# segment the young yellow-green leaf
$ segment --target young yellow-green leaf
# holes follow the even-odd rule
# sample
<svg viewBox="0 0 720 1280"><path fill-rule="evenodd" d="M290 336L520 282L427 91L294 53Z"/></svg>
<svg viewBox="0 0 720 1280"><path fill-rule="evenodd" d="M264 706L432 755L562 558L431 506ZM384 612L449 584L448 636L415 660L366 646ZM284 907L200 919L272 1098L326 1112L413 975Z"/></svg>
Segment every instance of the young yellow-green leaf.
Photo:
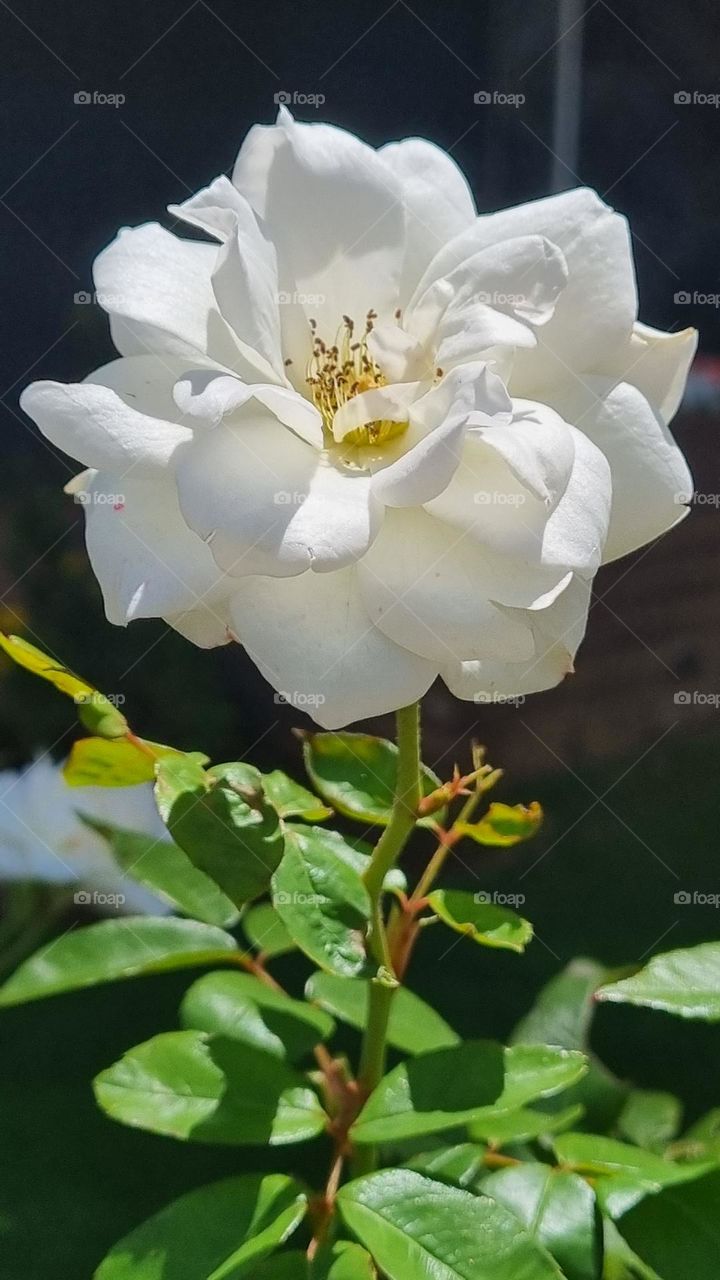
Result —
<svg viewBox="0 0 720 1280"><path fill-rule="evenodd" d="M253 1045L278 1057L296 1061L309 1054L318 1042L328 1039L334 1031L334 1021L323 1011L274 989L249 974L225 971L207 974L196 981L186 994L181 1006L181 1022L184 1027L213 1033Z"/></svg>
<svg viewBox="0 0 720 1280"><path fill-rule="evenodd" d="M720 1021L720 943L712 942L689 948L676 950L653 957L649 963L632 976L601 987L596 994L596 1000L632 1004L661 1010L689 1019L700 1019L711 1022Z"/></svg>
<svg viewBox="0 0 720 1280"><path fill-rule="evenodd" d="M672 1186L644 1199L620 1218L616 1225L624 1238L638 1256L665 1280L717 1280L720 1270L720 1172L716 1172L684 1185Z"/></svg>
<svg viewBox="0 0 720 1280"><path fill-rule="evenodd" d="M267 798L283 818L297 817L308 822L322 822L331 816L332 810L323 804L320 799L279 769L262 775L262 782Z"/></svg>
<svg viewBox="0 0 720 1280"><path fill-rule="evenodd" d="M553 1169L546 1164L528 1163L523 1165L498 1171L482 1180L482 1191L514 1214L533 1238L556 1259L566 1280L600 1280L603 1260L602 1225L596 1206L593 1191L583 1179L572 1173Z"/></svg>
<svg viewBox="0 0 720 1280"><path fill-rule="evenodd" d="M363 733L309 733L304 738L303 749L306 768L314 788L331 807L345 816L369 824L386 826L390 818L394 799L397 767L397 746L384 739ZM440 785L440 781L431 770L422 766L422 794L429 795ZM431 825L444 820L444 810L422 820L421 825Z"/></svg>
<svg viewBox="0 0 720 1280"><path fill-rule="evenodd" d="M504 1115L493 1116L475 1121L467 1127L470 1137L486 1141L496 1148L530 1141L569 1128L584 1116L582 1105L576 1105L551 1113L526 1108L522 1108Z"/></svg>
<svg viewBox="0 0 720 1280"><path fill-rule="evenodd" d="M155 792L158 809L172 836L197 868L211 878L237 907L268 891L272 873L278 865L283 854L284 840L277 812L264 799L261 792L255 795L242 794L245 788L236 781L233 772L236 766L222 766L206 774L202 768L185 757L161 759L156 766L157 778Z"/></svg>
<svg viewBox="0 0 720 1280"><path fill-rule="evenodd" d="M262 902L251 906L244 911L241 918L242 928L252 946L260 953L270 959L297 949L285 926L270 902Z"/></svg>
<svg viewBox="0 0 720 1280"><path fill-rule="evenodd" d="M81 814L84 822L109 842L116 863L131 877L165 899L181 912L194 919L226 928L232 927L238 921L238 911L212 880L196 868L184 852L169 839L162 839L102 823Z"/></svg>
<svg viewBox="0 0 720 1280"><path fill-rule="evenodd" d="M164 1208L116 1244L95 1273L94 1280L236 1280L257 1275L256 1264L283 1244L303 1219L307 1205L306 1195L295 1180L280 1174L246 1174L223 1180L190 1192Z"/></svg>
<svg viewBox="0 0 720 1280"><path fill-rule="evenodd" d="M370 1251L383 1273L393 1280L559 1280L559 1271L549 1255L522 1229L515 1215L493 1200L441 1183L410 1169L389 1169L353 1181L339 1189L338 1203L343 1220Z"/></svg>
<svg viewBox="0 0 720 1280"><path fill-rule="evenodd" d="M405 987L400 987L394 994L391 1007L387 1037L388 1044L406 1053L414 1055L459 1044L459 1037L434 1009ZM306 986L306 997L342 1021L362 1031L365 1027L370 982L362 978L354 979L341 978L332 974L317 972L310 977Z"/></svg>
<svg viewBox="0 0 720 1280"><path fill-rule="evenodd" d="M346 977L356 976L367 964L364 940L370 914L370 900L360 875L337 855L335 834L318 828L287 828L283 860L272 876L273 905L297 946L322 968Z"/></svg>
<svg viewBox="0 0 720 1280"><path fill-rule="evenodd" d="M581 1054L547 1046L517 1046L509 1049L490 1041L468 1041L453 1048L427 1053L400 1064L387 1075L371 1095L351 1130L352 1138L359 1143L381 1143L414 1138L514 1111L532 1100L559 1092L574 1083L585 1071L585 1059Z"/></svg>
<svg viewBox="0 0 720 1280"><path fill-rule="evenodd" d="M192 920L143 916L106 921L71 930L49 943L20 965L0 990L0 1006L10 1006L69 991L136 976L223 962L240 953L233 937L218 928Z"/></svg>
<svg viewBox="0 0 720 1280"><path fill-rule="evenodd" d="M714 1108L699 1119L673 1144L671 1152L674 1158L693 1160L715 1159L720 1162L720 1108Z"/></svg>
<svg viewBox="0 0 720 1280"><path fill-rule="evenodd" d="M34 674L50 682L61 692L73 698L77 706L79 718L92 733L111 739L125 735L128 731L128 723L113 702L83 679L77 676L62 664L22 638L15 635L7 636L0 632L0 646L15 663Z"/></svg>
<svg viewBox="0 0 720 1280"><path fill-rule="evenodd" d="M98 737L78 739L73 745L63 770L65 780L69 786L84 786L123 787L136 785L155 780L155 762L151 754L145 752L131 741L125 738L110 739Z"/></svg>
<svg viewBox="0 0 720 1280"><path fill-rule="evenodd" d="M683 1109L680 1100L672 1094L663 1092L637 1089L631 1092L618 1118L618 1128L622 1137L639 1146L660 1153L677 1134L681 1126Z"/></svg>
<svg viewBox="0 0 720 1280"><path fill-rule="evenodd" d="M543 815L541 807L536 801L527 806L520 805L512 806L494 801L479 821L474 823L459 823L458 828L462 833L481 845L497 847L511 847L534 836L542 823Z"/></svg>
<svg viewBox="0 0 720 1280"><path fill-rule="evenodd" d="M485 894L473 894L465 891L440 889L430 893L428 901L433 912L452 929L485 946L522 952L533 937L533 928L530 923L508 908L494 904Z"/></svg>
<svg viewBox="0 0 720 1280"><path fill-rule="evenodd" d="M185 1140L235 1145L281 1145L310 1139L323 1130L327 1119L316 1094L307 1086L303 1077L277 1058L253 1046L191 1030L161 1034L127 1052L123 1058L98 1076L93 1084L98 1103L111 1118L128 1125Z"/></svg>
<svg viewBox="0 0 720 1280"><path fill-rule="evenodd" d="M308 1274L309 1280L376 1280L377 1274L371 1257L363 1247L356 1243L343 1240L321 1247L310 1265Z"/></svg>

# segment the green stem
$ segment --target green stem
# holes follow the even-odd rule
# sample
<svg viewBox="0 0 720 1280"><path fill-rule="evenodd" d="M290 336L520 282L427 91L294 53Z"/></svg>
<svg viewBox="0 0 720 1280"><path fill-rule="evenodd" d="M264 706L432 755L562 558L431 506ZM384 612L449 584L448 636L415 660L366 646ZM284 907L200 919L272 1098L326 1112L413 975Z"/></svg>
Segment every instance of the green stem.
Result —
<svg viewBox="0 0 720 1280"><path fill-rule="evenodd" d="M361 1096L367 1097L382 1079L385 1067L387 1030L395 987L389 961L389 952L382 909L382 893L385 877L398 860L417 821L417 810L422 795L420 757L420 708L418 703L399 710L396 714L398 757L394 803L390 819L377 844L364 877L366 887L371 899L373 924L371 946L374 958L387 972L387 982L375 980L369 986L367 1023L364 1034L358 1078ZM355 1164L358 1174L375 1167L375 1148L363 1147L357 1154Z"/></svg>

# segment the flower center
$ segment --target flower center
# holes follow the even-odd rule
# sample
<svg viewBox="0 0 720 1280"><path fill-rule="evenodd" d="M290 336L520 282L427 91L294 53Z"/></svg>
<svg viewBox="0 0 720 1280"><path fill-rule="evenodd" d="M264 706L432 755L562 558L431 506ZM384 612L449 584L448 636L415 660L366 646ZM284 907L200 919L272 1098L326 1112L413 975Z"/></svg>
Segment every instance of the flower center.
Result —
<svg viewBox="0 0 720 1280"><path fill-rule="evenodd" d="M329 347L318 334L316 321L310 320L312 352L307 365L306 378L312 400L321 415L325 431L332 437L333 423L336 412L349 400L361 393L387 385L387 380L369 350L368 341L378 314L372 310L367 313L364 334L356 339L354 321L348 316L343 316L334 344ZM379 419L352 430L344 439L344 443L357 446L382 444L404 432L408 423Z"/></svg>

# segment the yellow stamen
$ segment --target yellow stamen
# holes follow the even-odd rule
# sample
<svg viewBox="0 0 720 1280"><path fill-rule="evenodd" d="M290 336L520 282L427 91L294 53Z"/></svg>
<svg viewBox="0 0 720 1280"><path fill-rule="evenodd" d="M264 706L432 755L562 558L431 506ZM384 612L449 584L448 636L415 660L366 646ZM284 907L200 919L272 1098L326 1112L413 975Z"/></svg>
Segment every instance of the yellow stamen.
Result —
<svg viewBox="0 0 720 1280"><path fill-rule="evenodd" d="M334 415L348 401L359 394L387 385L387 380L368 350L368 342L377 314L372 310L367 313L364 333L358 340L354 340L354 321L348 316L344 316L333 346L328 347L317 334L317 324L313 319L309 321L312 337L312 352L308 362L306 378L312 400L322 417L325 430L332 439ZM388 420L377 420L355 429L344 438L344 443L357 446L381 444L403 433L408 423Z"/></svg>

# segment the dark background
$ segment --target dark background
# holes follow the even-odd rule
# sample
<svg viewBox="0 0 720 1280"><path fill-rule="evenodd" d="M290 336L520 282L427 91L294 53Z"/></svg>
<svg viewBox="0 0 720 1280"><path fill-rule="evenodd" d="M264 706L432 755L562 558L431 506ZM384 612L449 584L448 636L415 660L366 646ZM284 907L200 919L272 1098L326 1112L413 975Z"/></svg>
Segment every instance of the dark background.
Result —
<svg viewBox="0 0 720 1280"><path fill-rule="evenodd" d="M32 636L102 687L124 693L135 727L155 738L233 758L298 766L289 728L299 717L281 708L237 648L204 654L152 621L121 631L107 625L83 549L81 513L60 491L76 467L40 439L17 407L18 392L34 377L77 380L113 355L103 312L75 296L91 288L91 261L121 225L163 218L163 210L229 167L249 125L273 119L275 93L325 94L325 104L295 114L347 126L374 144L414 134L448 147L469 178L482 211L547 193L551 181L555 0L350 5L110 0L0 0L2 148L0 182L2 468L0 472L0 626ZM718 553L718 417L712 396L720 338L720 310L710 303L676 304L677 292L718 293L720 111L709 105L675 103L676 92L717 93L720 13L713 1L590 0L587 6L579 163L565 184L589 183L630 218L635 238L642 319L666 329L699 326L706 412L683 412L676 428L704 496L680 530L601 574L575 679L517 709L458 704L439 688L427 699L426 759L447 771L473 732L487 742L492 761L507 767L502 798L542 801L548 817L540 840L498 860L465 851L462 859L483 886L523 894L539 937L526 957L482 953L429 931L415 971L416 984L465 1033L505 1036L543 982L579 952L619 965L667 948L718 937L720 920L711 906L676 906L677 890L720 891L717 808L720 737L717 707L675 704L678 690L720 693ZM82 1280L121 1233L182 1190L242 1166L243 1154L182 1146L114 1126L94 1109L88 1081L133 1043L175 1025L175 1007L187 980L168 978L104 989L7 1013L0 1024L0 1148L6 1168L0 1208L0 1276L5 1280ZM606 1007L597 1018L596 1045L619 1074L681 1094L690 1116L717 1102L718 1032L650 1014ZM0 766L18 765L49 744L62 756L74 732L64 700L4 667L0 673ZM479 89L526 94L522 107L475 105ZM122 106L75 104L79 91L126 95ZM305 975L296 960L282 975L298 991Z"/></svg>

